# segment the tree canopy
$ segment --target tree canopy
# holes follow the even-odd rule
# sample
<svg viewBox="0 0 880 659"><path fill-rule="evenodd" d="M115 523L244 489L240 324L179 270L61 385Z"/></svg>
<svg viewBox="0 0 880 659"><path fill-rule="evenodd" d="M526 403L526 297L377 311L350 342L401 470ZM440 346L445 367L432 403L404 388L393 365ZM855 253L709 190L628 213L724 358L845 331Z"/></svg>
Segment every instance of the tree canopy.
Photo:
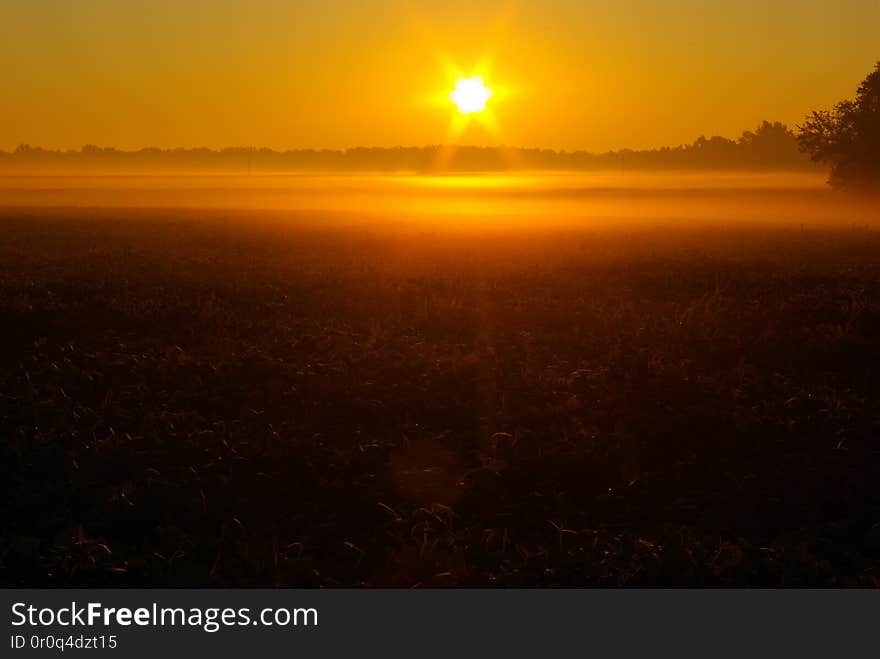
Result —
<svg viewBox="0 0 880 659"><path fill-rule="evenodd" d="M801 149L810 155L813 161L831 164L830 183L837 188L880 191L880 61L859 86L854 100L845 100L837 103L832 110L817 110L808 115L803 125L798 126L798 141Z"/></svg>

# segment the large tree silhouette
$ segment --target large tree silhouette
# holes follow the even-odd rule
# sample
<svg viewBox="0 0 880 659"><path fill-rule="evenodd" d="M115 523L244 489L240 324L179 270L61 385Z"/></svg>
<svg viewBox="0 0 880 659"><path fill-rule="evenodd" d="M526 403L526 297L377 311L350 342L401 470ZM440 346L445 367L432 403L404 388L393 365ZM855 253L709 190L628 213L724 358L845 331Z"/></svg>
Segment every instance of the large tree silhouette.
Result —
<svg viewBox="0 0 880 659"><path fill-rule="evenodd" d="M813 111L798 128L798 141L801 149L809 154L813 161L831 164L830 182L833 187L865 190L880 191L880 61L859 86L855 100L840 101L832 110Z"/></svg>

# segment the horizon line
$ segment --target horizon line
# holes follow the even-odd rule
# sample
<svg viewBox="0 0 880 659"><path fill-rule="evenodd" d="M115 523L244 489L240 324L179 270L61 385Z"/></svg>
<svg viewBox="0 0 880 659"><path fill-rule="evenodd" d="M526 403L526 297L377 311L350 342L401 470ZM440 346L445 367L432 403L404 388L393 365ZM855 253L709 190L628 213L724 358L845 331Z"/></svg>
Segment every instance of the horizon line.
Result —
<svg viewBox="0 0 880 659"><path fill-rule="evenodd" d="M734 143L741 141L745 135L766 125L773 127L781 126L794 137L793 128L783 121L762 120L754 129L745 129L736 137L700 134L689 142L683 142L674 145L668 144L646 147L630 147L624 146L603 150L590 150L586 148L560 148L548 146L532 146L503 144L487 145L452 143L433 143L418 145L397 144L390 146L368 145L356 145L341 147L279 147L251 145L232 145L212 147L206 146L172 146L168 147L156 146L127 147L103 146L88 141L78 148L46 147L23 142L10 149L0 149L0 154L12 155L21 152L23 148L27 151L54 153L82 153L89 150L125 153L192 151L208 151L220 153L226 151L246 151L284 153L299 152L344 153L357 150L396 150L441 149L514 150L548 152L564 154L604 155L625 152L648 152L679 149L692 146L702 140L713 140L718 139Z"/></svg>

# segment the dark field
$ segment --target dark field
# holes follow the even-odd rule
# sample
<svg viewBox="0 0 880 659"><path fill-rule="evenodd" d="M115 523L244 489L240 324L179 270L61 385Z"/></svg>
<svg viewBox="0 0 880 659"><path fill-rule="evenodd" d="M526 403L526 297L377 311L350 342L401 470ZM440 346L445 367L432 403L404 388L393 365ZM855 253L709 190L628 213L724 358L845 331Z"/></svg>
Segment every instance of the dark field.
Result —
<svg viewBox="0 0 880 659"><path fill-rule="evenodd" d="M879 585L880 550L880 233L869 229L635 227L612 229L438 231L426 225L388 227L327 215L317 224L309 214L162 210L36 211L0 210L0 582L6 586L141 585L411 586L736 585L772 586Z"/></svg>

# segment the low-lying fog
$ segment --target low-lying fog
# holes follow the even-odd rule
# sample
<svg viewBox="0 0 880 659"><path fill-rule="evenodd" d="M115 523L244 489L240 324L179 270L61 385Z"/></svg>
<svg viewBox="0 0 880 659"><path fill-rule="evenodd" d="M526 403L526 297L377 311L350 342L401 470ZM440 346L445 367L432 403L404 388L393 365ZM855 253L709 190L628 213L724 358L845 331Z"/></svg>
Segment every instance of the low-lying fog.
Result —
<svg viewBox="0 0 880 659"><path fill-rule="evenodd" d="M405 221L417 219L461 227L510 224L541 225L594 225L669 222L704 222L714 225L732 222L790 224L874 225L878 219L878 204L849 198L830 191L822 174L774 172L615 172L457 175L453 176L284 174L215 175L0 176L0 207L109 207L316 210L350 213L370 220Z"/></svg>

